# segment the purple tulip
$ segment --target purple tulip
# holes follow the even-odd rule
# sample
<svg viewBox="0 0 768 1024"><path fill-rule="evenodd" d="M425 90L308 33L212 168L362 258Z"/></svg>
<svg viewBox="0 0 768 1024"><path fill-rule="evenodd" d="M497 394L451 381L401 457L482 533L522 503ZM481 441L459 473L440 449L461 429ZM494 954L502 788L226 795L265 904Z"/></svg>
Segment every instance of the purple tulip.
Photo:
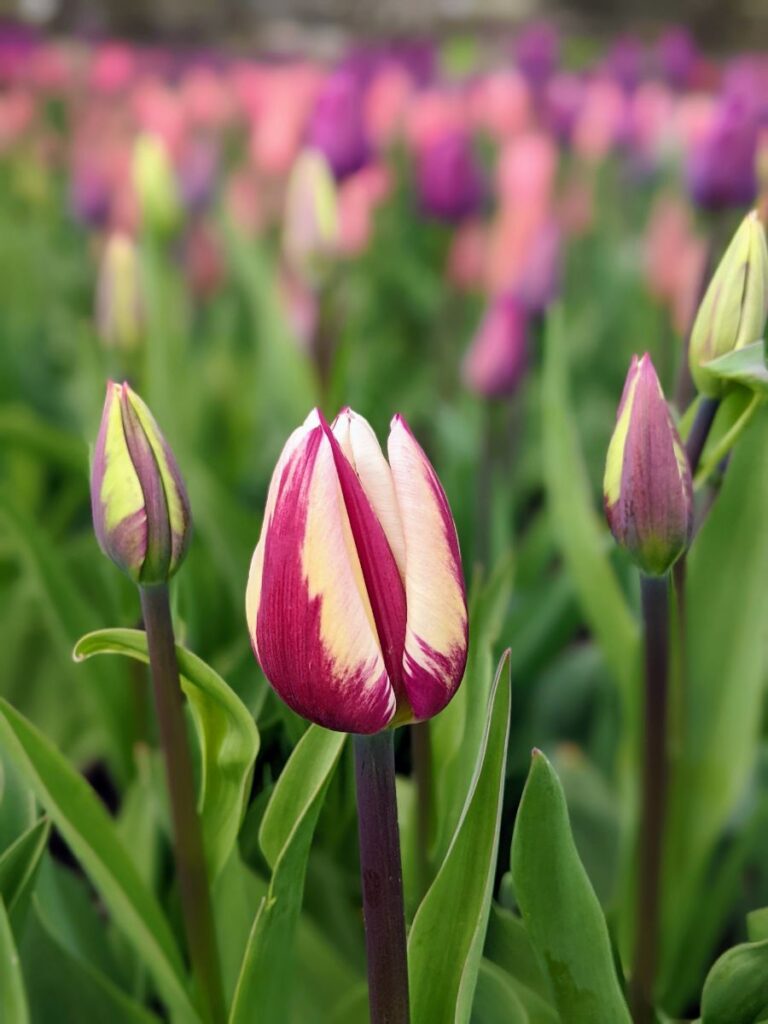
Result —
<svg viewBox="0 0 768 1024"><path fill-rule="evenodd" d="M445 132L436 140L425 143L417 155L416 162L417 188L421 206L427 216L448 222L457 222L477 212L482 202L484 190L482 173L473 151L471 141L463 132Z"/></svg>
<svg viewBox="0 0 768 1024"><path fill-rule="evenodd" d="M105 173L94 164L84 162L74 168L70 184L70 208L74 217L83 224L90 227L102 227L107 223L110 213L112 200L110 183Z"/></svg>
<svg viewBox="0 0 768 1024"><path fill-rule="evenodd" d="M326 79L317 98L308 128L307 141L308 146L318 150L325 156L337 179L343 179L361 168L370 157L370 146L366 136L361 99L363 95L354 75L347 71L336 71Z"/></svg>
<svg viewBox="0 0 768 1024"><path fill-rule="evenodd" d="M644 47L638 39L629 35L625 35L618 38L610 49L605 62L605 70L613 79L627 91L633 90L638 84L643 74L645 57Z"/></svg>
<svg viewBox="0 0 768 1024"><path fill-rule="evenodd" d="M616 425L608 450L604 482L604 505L609 526L618 544L626 550L643 571L650 575L664 575L690 543L693 521L692 484L690 466L649 355L645 354L641 359L633 357L618 410Z"/></svg>
<svg viewBox="0 0 768 1024"><path fill-rule="evenodd" d="M684 89L689 86L698 58L698 53L695 42L688 30L681 26L675 26L664 32L657 43L656 52L657 63L662 75L671 86L678 89Z"/></svg>
<svg viewBox="0 0 768 1024"><path fill-rule="evenodd" d="M554 25L544 20L530 24L521 30L514 44L514 55L517 66L533 86L542 86L556 70L559 63L560 53L560 41L558 32Z"/></svg>
<svg viewBox="0 0 768 1024"><path fill-rule="evenodd" d="M462 368L462 375L465 385L473 392L487 398L496 398L513 394L517 389L526 371L527 361L528 312L520 300L510 295L502 295L494 300L486 312L465 357Z"/></svg>
<svg viewBox="0 0 768 1024"><path fill-rule="evenodd" d="M735 90L723 96L709 132L690 153L687 165L687 180L690 193L695 202L704 208L713 210L750 205L754 201L756 190L756 157L760 128L768 124L768 110L761 108L759 94L752 94L742 90Z"/></svg>

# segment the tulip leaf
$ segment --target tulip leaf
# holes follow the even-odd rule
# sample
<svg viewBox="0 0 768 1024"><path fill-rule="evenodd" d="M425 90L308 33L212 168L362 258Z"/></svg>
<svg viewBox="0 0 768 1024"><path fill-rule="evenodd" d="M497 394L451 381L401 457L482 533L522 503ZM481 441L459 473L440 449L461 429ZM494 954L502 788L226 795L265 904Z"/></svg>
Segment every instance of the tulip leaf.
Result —
<svg viewBox="0 0 768 1024"><path fill-rule="evenodd" d="M273 872L269 888L258 909L244 955L230 1015L230 1024L245 1024L258 1018L267 1021L282 1021L290 1019L290 1006L293 993L292 970L297 927L301 909L307 862L314 831L330 779L342 750L347 735L311 725L295 748L278 780L266 810L259 834L260 846Z"/></svg>
<svg viewBox="0 0 768 1024"><path fill-rule="evenodd" d="M687 628L685 721L680 731L683 741L671 768L663 926L667 951L660 989L672 1003L686 1000L701 983L700 976L691 977L687 934L694 921L700 889L720 835L750 779L758 752L763 691L768 661L764 626L768 616L768 593L764 584L768 574L768 465L764 456L768 442L768 409L761 408L736 447L721 490L689 553L686 584Z"/></svg>
<svg viewBox="0 0 768 1024"><path fill-rule="evenodd" d="M556 310L551 313L547 323L542 388L542 437L544 474L548 507L556 540L576 589L585 616L615 677L621 685L626 703L631 700L639 633L607 554L607 531L598 517L578 440L579 436L569 399L567 379L567 351L562 311Z"/></svg>
<svg viewBox="0 0 768 1024"><path fill-rule="evenodd" d="M22 915L29 895L33 886L42 855L46 847L51 825L45 818L41 818L23 834L0 855L0 896L15 926Z"/></svg>
<svg viewBox="0 0 768 1024"><path fill-rule="evenodd" d="M186 649L177 644L176 651L183 690L188 700L201 747L201 773L199 803L211 873L215 877L226 861L235 843L249 795L253 768L259 745L258 730L247 708L222 678L208 664ZM101 654L121 654L148 663L146 634L141 630L111 629L86 634L76 645L73 656L79 661Z"/></svg>
<svg viewBox="0 0 768 1024"><path fill-rule="evenodd" d="M24 983L19 958L9 920L3 900L0 898L0 1020L13 1024L29 1024L29 1014Z"/></svg>
<svg viewBox="0 0 768 1024"><path fill-rule="evenodd" d="M469 1021L491 901L496 866L510 718L509 652L505 652L497 669L489 697L485 733L479 747L473 780L454 836L443 861L415 916L408 942L412 1012L414 1021L453 1021L459 1024Z"/></svg>
<svg viewBox="0 0 768 1024"><path fill-rule="evenodd" d="M541 752L535 751L516 821L512 845L511 868L515 893L529 937L548 973L558 1011L564 1021L588 1021L592 1024L630 1024L630 1017L615 972L608 930L601 908L578 855L571 831L563 789L551 765Z"/></svg>
<svg viewBox="0 0 768 1024"><path fill-rule="evenodd" d="M712 360L704 365L708 372L735 384L739 384L753 391L768 396L768 366L766 362L766 349L764 340L758 340Z"/></svg>
<svg viewBox="0 0 768 1024"><path fill-rule="evenodd" d="M530 1017L516 993L511 981L505 971L493 963L483 959L479 967L477 985L471 1019L472 1024L530 1024Z"/></svg>
<svg viewBox="0 0 768 1024"><path fill-rule="evenodd" d="M193 1021L198 1019L186 992L183 962L168 923L156 899L143 885L125 848L118 838L113 821L89 785L37 729L5 701L0 700L0 737L5 750L26 777L40 802L91 880L117 924L131 942L153 976L160 992L171 1007L178 1010L184 1020Z"/></svg>
<svg viewBox="0 0 768 1024"><path fill-rule="evenodd" d="M757 1024L768 1019L768 939L754 943L746 943L730 949L717 960L710 971L703 989L701 1007L701 1024Z"/></svg>

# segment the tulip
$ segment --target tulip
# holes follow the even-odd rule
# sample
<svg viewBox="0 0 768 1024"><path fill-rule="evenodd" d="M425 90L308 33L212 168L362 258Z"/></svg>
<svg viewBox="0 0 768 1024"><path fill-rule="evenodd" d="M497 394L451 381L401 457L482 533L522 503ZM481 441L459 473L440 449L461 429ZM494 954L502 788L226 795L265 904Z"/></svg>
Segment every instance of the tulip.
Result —
<svg viewBox="0 0 768 1024"><path fill-rule="evenodd" d="M339 233L339 218L337 189L331 170L323 154L315 150L305 150L295 163L288 184L284 209L283 252L289 268L300 277L311 283L320 277L337 245Z"/></svg>
<svg viewBox="0 0 768 1024"><path fill-rule="evenodd" d="M520 70L533 85L538 86L544 83L556 71L560 57L560 39L557 30L553 24L543 21L530 24L519 33L514 46L516 63Z"/></svg>
<svg viewBox="0 0 768 1024"><path fill-rule="evenodd" d="M459 547L448 502L435 472L401 416L393 418L388 445L388 464L368 423L350 410L343 410L330 427L317 410L289 438L272 477L261 535L251 563L246 602L247 619L254 650L265 674L281 698L300 715L333 730L372 734L396 724L428 719L447 706L462 679L467 649L467 615Z"/></svg>
<svg viewBox="0 0 768 1024"><path fill-rule="evenodd" d="M697 61L698 55L696 44L689 31L680 25L669 29L660 37L656 49L656 56L658 64L667 82L672 86L679 89L684 89L690 84Z"/></svg>
<svg viewBox="0 0 768 1024"><path fill-rule="evenodd" d="M152 231L162 235L170 233L177 227L180 219L180 202L175 174L165 144L158 136L146 134L139 137L135 145L133 157L133 182L138 198L144 223Z"/></svg>
<svg viewBox="0 0 768 1024"><path fill-rule="evenodd" d="M710 283L698 311L691 334L689 354L691 373L698 388L704 394L715 397L721 395L725 383L705 367L708 362L760 339L768 316L768 252L765 229L756 211L752 211L742 222L727 249Z"/></svg>
<svg viewBox="0 0 768 1024"><path fill-rule="evenodd" d="M109 239L103 254L98 283L96 299L96 319L99 335L106 346L128 351L136 346L141 338L144 320L144 308L141 284L139 259L135 244L129 236L116 231Z"/></svg>
<svg viewBox="0 0 768 1024"><path fill-rule="evenodd" d="M514 394L527 368L528 315L526 309L518 299L509 295L503 295L494 300L484 317L464 360L461 373L466 386L475 393L490 398Z"/></svg>
<svg viewBox="0 0 768 1024"><path fill-rule="evenodd" d="M459 221L476 212L481 205L483 194L483 183L481 170L474 156L470 140L461 132L451 132L424 146L417 155L417 185L422 208L428 216L448 222Z"/></svg>
<svg viewBox="0 0 768 1024"><path fill-rule="evenodd" d="M190 508L184 484L174 458L149 409L128 385L109 382L103 414L94 454L91 476L91 493L94 528L100 547L135 582L144 586L166 582L178 569L186 553L191 534Z"/></svg>
<svg viewBox="0 0 768 1024"><path fill-rule="evenodd" d="M618 410L616 425L608 450L604 482L604 501L607 520L617 542L649 576L663 576L688 546L692 529L692 484L689 463L667 405L650 357L646 354L640 359L633 357Z"/></svg>
<svg viewBox="0 0 768 1024"><path fill-rule="evenodd" d="M370 150L363 119L362 97L355 77L348 72L340 71L330 76L323 85L309 124L307 140L309 145L324 154L337 179L341 179L361 168L369 158Z"/></svg>
<svg viewBox="0 0 768 1024"><path fill-rule="evenodd" d="M723 95L708 132L691 150L687 164L687 179L689 191L696 203L706 209L718 210L734 206L744 206L753 202L756 190L755 161L757 142L761 121L761 107L754 94L741 91Z"/></svg>

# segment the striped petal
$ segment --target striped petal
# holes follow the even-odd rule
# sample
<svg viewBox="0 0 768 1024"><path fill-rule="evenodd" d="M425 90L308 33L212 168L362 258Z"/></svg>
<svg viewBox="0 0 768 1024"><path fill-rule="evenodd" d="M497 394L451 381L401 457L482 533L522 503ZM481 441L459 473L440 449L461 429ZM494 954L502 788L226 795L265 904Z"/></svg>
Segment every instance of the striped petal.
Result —
<svg viewBox="0 0 768 1024"><path fill-rule="evenodd" d="M368 734L385 728L395 714L396 701L379 644L375 623L340 486L332 444L324 427L305 424L290 440L273 477L261 539L253 558L247 594L247 617L256 654L267 677L282 699L297 713L327 728Z"/></svg>
<svg viewBox="0 0 768 1024"><path fill-rule="evenodd" d="M405 540L405 583L407 607L407 622L403 669L404 686L416 719L433 717L448 703L460 684L466 662L467 644L467 611L459 547L455 527L446 496L433 468L402 417L396 416L392 422L388 445L388 453Z"/></svg>

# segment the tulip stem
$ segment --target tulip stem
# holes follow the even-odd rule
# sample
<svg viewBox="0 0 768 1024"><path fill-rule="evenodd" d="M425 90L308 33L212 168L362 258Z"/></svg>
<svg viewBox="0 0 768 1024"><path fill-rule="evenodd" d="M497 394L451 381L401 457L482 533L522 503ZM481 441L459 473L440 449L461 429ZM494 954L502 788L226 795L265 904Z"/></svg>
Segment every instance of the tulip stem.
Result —
<svg viewBox="0 0 768 1024"><path fill-rule="evenodd" d="M713 450L704 464L697 472L694 481L694 485L697 490L702 487L734 446L736 442L751 421L755 413L765 399L759 393L755 393L743 412L721 439L713 446Z"/></svg>
<svg viewBox="0 0 768 1024"><path fill-rule="evenodd" d="M167 584L140 588L141 602L147 639L157 718L164 759L173 829L175 858L185 930L192 969L206 1010L205 1019L214 1024L222 1024L226 1019L226 1013L207 873L201 824L196 807L192 761L187 737Z"/></svg>
<svg viewBox="0 0 768 1024"><path fill-rule="evenodd" d="M416 790L416 803L417 825L416 831L419 898L423 897L429 887L430 879L430 860L429 851L432 828L432 796L433 786L431 736L429 720L413 725L410 730L414 779Z"/></svg>
<svg viewBox="0 0 768 1024"><path fill-rule="evenodd" d="M695 418L686 442L686 449L690 464L692 477L696 475L702 453L720 403L718 398L703 396L699 404Z"/></svg>
<svg viewBox="0 0 768 1024"><path fill-rule="evenodd" d="M644 742L642 785L642 803L638 837L638 874L634 958L630 986L630 1003L634 1024L649 1024L653 1019L653 993L658 956L660 905L660 889L668 771L667 748L669 637L669 576L652 577L642 574L641 589L644 626L645 661Z"/></svg>
<svg viewBox="0 0 768 1024"><path fill-rule="evenodd" d="M395 782L393 730L387 730L370 736L355 735L354 740L361 874L367 951L370 1024L409 1024L410 1017L404 904Z"/></svg>

